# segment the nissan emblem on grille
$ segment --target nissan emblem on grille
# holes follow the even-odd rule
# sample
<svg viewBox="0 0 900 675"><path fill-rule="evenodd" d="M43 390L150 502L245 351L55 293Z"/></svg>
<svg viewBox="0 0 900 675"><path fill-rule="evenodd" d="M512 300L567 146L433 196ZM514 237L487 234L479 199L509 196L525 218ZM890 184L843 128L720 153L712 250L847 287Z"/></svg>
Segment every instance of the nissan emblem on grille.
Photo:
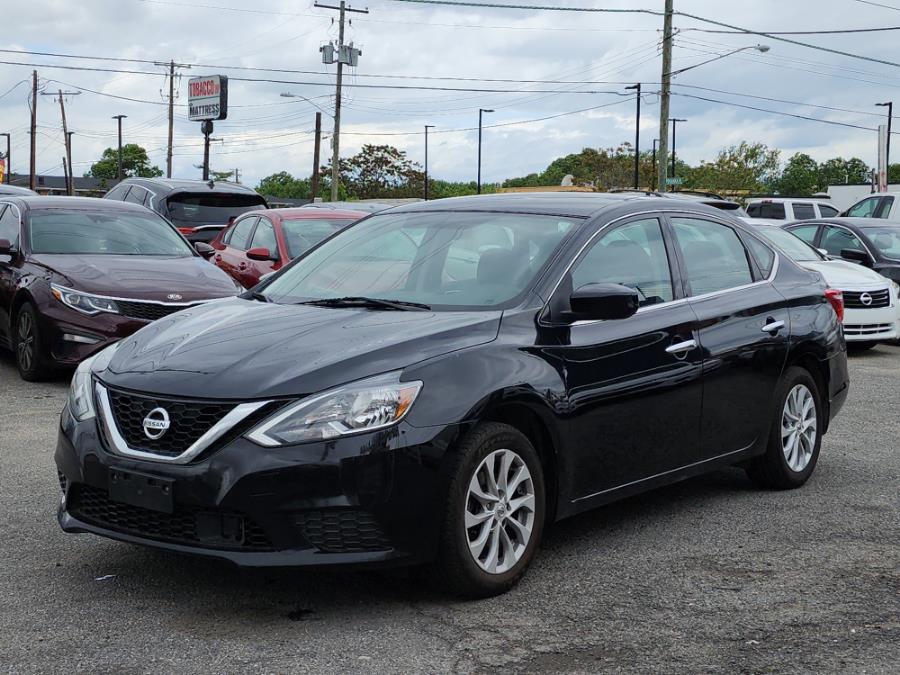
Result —
<svg viewBox="0 0 900 675"><path fill-rule="evenodd" d="M167 299L170 300L175 301L182 300L183 296L181 294L175 293L171 293L167 295Z"/></svg>
<svg viewBox="0 0 900 675"><path fill-rule="evenodd" d="M860 295L860 302L864 305L869 306L872 304L873 300L872 296L869 293L865 292Z"/></svg>
<svg viewBox="0 0 900 675"><path fill-rule="evenodd" d="M168 413L164 408L158 407L149 412L143 420L142 424L144 432L148 439L155 440L159 439L166 433L170 426L170 421Z"/></svg>

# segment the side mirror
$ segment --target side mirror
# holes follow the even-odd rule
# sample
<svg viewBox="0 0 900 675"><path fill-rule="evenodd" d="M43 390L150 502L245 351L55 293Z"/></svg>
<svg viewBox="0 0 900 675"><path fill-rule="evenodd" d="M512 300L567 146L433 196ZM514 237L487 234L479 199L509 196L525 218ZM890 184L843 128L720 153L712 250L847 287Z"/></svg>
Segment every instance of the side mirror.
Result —
<svg viewBox="0 0 900 675"><path fill-rule="evenodd" d="M278 260L270 252L268 248L258 247L247 250L246 255L250 260L265 261Z"/></svg>
<svg viewBox="0 0 900 675"><path fill-rule="evenodd" d="M639 297L635 290L624 285L608 283L586 284L573 292L570 297L571 316L572 321L585 320L610 320L623 319L633 316L639 308Z"/></svg>
<svg viewBox="0 0 900 675"><path fill-rule="evenodd" d="M7 239L0 239L0 255L12 255L13 251L11 242Z"/></svg>
<svg viewBox="0 0 900 675"><path fill-rule="evenodd" d="M868 254L864 251L856 249L842 249L840 253L841 258L850 261L859 263L866 266L871 266L871 260Z"/></svg>
<svg viewBox="0 0 900 675"><path fill-rule="evenodd" d="M209 259L215 254L215 250L212 246L207 243L203 242L196 242L194 245L195 250L205 259Z"/></svg>

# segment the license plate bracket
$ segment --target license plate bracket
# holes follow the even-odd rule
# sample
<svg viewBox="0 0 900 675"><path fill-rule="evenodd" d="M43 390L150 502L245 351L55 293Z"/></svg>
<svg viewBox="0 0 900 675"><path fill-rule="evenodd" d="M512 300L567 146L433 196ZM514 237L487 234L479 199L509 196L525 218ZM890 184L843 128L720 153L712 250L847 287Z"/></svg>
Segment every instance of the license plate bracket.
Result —
<svg viewBox="0 0 900 675"><path fill-rule="evenodd" d="M135 472L110 469L109 473L108 488L110 500L138 507L170 514L174 513L174 480Z"/></svg>

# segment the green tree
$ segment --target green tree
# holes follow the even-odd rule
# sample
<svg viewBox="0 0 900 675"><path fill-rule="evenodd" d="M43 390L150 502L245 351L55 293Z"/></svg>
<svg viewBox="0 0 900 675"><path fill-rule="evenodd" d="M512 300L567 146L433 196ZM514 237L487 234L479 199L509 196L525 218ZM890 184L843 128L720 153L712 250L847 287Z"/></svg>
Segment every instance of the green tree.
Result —
<svg viewBox="0 0 900 675"><path fill-rule="evenodd" d="M744 191L757 192L770 189L780 175L780 150L771 150L764 144L743 142L736 146L731 146L720 151L716 159L711 162L704 162L690 171L689 180L684 183L686 187L724 192L737 192Z"/></svg>
<svg viewBox="0 0 900 675"><path fill-rule="evenodd" d="M473 195L477 194L477 184L475 181L465 182L453 182L442 180L429 178L429 199L435 199ZM482 194L488 194L494 193L500 188L498 184L482 183ZM421 195L412 195L415 196L423 196Z"/></svg>
<svg viewBox="0 0 900 675"><path fill-rule="evenodd" d="M226 182L230 180L235 174L235 170L225 171L220 171L210 170L210 175L211 179L215 182Z"/></svg>
<svg viewBox="0 0 900 675"><path fill-rule="evenodd" d="M158 177L164 174L159 167L150 164L149 158L145 149L139 145L130 143L123 146L122 151L123 160L122 165L124 177ZM118 177L118 150L114 148L107 148L103 152L100 160L93 164L84 176L102 179L114 179Z"/></svg>
<svg viewBox="0 0 900 675"><path fill-rule="evenodd" d="M389 145L379 145L365 144L357 154L340 160L341 187L345 188L347 196L352 199L406 198L423 196L424 174L419 164L408 159L405 152ZM323 177L330 177L331 170L330 165L323 167Z"/></svg>
<svg viewBox="0 0 900 675"><path fill-rule="evenodd" d="M296 199L308 199L311 195L311 190L310 181L306 179L297 179L287 172L281 171L261 179L255 190L262 195L281 198Z"/></svg>
<svg viewBox="0 0 900 675"><path fill-rule="evenodd" d="M820 177L818 186L821 191L831 185L868 183L870 179L870 169L864 161L858 158L852 158L848 160L838 157L823 162L819 168Z"/></svg>
<svg viewBox="0 0 900 675"><path fill-rule="evenodd" d="M796 153L788 161L776 185L778 192L785 195L810 196L820 188L821 172L818 163L809 155L802 153Z"/></svg>

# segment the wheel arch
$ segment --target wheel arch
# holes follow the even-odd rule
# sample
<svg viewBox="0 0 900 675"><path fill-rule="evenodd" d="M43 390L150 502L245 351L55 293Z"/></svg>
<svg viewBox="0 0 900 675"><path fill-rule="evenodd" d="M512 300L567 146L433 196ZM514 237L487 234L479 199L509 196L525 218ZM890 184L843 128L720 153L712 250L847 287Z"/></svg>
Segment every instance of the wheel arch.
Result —
<svg viewBox="0 0 900 675"><path fill-rule="evenodd" d="M820 401L824 408L825 427L823 433L827 432L830 422L830 379L831 375L827 360L823 358L820 348L810 343L804 343L797 346L789 356L786 365L785 371L792 366L800 367L810 373L819 389Z"/></svg>

